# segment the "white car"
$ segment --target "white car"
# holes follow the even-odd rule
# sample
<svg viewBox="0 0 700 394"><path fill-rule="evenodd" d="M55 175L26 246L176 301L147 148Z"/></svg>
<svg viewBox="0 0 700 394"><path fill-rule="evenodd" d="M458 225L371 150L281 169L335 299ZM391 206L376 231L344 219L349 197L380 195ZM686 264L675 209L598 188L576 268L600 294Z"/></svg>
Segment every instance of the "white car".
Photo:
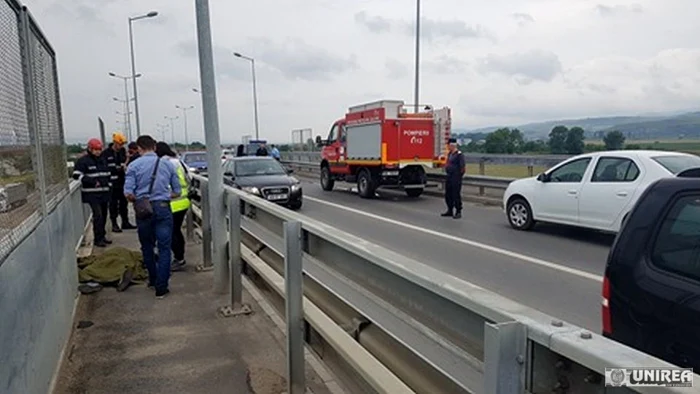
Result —
<svg viewBox="0 0 700 394"><path fill-rule="evenodd" d="M687 169L700 168L700 157L685 153L661 151L631 150L627 151L608 151L585 154L569 158L537 176L513 181L508 186L503 198L503 205L507 219L511 226L518 230L529 230L538 221L582 227L614 233L618 232L626 216L648 185L661 178L674 176Z"/></svg>

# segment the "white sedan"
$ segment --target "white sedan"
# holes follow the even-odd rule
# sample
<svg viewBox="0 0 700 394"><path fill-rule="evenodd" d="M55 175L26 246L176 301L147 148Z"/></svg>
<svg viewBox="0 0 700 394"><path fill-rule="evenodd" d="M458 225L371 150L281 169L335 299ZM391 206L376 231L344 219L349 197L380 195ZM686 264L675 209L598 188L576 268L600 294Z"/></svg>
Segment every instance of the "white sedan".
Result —
<svg viewBox="0 0 700 394"><path fill-rule="evenodd" d="M686 153L659 151L630 150L628 151L608 151L579 155L566 160L535 177L516 180L510 183L504 195L503 205L508 221L512 227L518 230L529 230L538 221L582 227L616 233L620 228L626 216L648 185L661 178L673 177L686 170L693 168L700 168L700 157Z"/></svg>

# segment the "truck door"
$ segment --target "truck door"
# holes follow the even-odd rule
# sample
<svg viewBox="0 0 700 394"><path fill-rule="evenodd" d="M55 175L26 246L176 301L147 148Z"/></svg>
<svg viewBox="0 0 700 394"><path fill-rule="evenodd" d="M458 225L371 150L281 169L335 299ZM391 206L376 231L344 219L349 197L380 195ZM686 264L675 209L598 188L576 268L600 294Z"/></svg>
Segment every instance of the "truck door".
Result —
<svg viewBox="0 0 700 394"><path fill-rule="evenodd" d="M642 261L637 263L634 274L629 275L630 280L634 280L638 294L630 304L627 313L637 325L637 343L642 350L679 366L700 368L700 247L700 194L697 190L677 195L668 203L669 208L657 220L656 235L651 237L647 250Z"/></svg>
<svg viewBox="0 0 700 394"><path fill-rule="evenodd" d="M327 139L326 144L323 148L322 153L323 157L328 161L332 168L338 166L340 158L340 147L339 134L340 124L336 122L332 127L328 135Z"/></svg>

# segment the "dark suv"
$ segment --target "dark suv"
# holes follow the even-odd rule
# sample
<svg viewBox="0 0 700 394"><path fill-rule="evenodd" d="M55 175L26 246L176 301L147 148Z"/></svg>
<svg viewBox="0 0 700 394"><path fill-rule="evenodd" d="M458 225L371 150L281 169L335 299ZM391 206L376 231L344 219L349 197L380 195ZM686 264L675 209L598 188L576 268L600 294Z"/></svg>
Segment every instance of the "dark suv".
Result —
<svg viewBox="0 0 700 394"><path fill-rule="evenodd" d="M679 174L676 178L662 179L650 185L640 198L624 222L609 254L603 284L603 305L602 309L603 335L678 366L700 369L700 170L692 169Z"/></svg>

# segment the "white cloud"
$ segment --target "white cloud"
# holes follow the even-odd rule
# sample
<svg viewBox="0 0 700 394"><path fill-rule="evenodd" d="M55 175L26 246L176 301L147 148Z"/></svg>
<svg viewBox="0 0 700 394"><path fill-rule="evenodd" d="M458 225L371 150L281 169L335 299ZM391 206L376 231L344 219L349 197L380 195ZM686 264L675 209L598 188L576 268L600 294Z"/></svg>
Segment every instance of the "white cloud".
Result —
<svg viewBox="0 0 700 394"><path fill-rule="evenodd" d="M435 0L423 3L421 62L421 102L453 108L454 127L471 127L576 116L589 116L668 111L693 107L700 101L700 25L695 21L700 9L698 0L505 0L490 2L472 0ZM411 2L402 5L393 0L359 0L351 2L328 0L259 1L246 3L245 10L235 1L210 0L222 140L233 143L254 130L250 63L232 55L237 51L256 59L261 136L277 142L289 141L291 129L311 127L315 134L325 135L332 121L340 117L349 106L376 99L399 98L413 102L414 36L415 10ZM139 100L143 133L152 133L165 116L181 115L174 106L194 105L198 108L188 113L190 140L203 140L200 96L190 90L199 86L194 1L74 0L69 8L62 0L24 0L57 51L66 136L82 140L96 133L96 116L102 116L111 132L120 118L114 96L123 97L123 84L106 73L129 74L127 17L157 9L159 17L134 22L139 80ZM177 120L175 134L182 140L182 122Z"/></svg>

